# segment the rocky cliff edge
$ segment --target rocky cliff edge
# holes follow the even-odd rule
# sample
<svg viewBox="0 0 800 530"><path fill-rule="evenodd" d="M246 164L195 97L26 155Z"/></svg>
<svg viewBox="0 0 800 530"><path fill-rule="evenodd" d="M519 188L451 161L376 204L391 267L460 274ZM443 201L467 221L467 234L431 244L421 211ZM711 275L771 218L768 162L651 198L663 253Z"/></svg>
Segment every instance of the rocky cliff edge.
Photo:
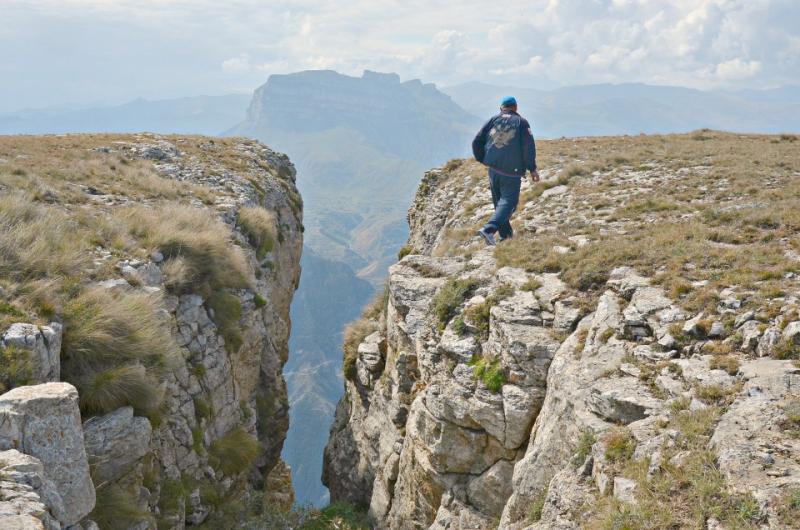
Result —
<svg viewBox="0 0 800 530"><path fill-rule="evenodd" d="M288 356L289 305L298 283L302 235L302 203L295 186L295 171L288 158L252 140L146 135L82 135L0 138L0 225L4 234L0 262L0 380L0 400L0 527L47 528L181 529L187 526L232 527L260 502L287 504L293 501L289 471L279 458L288 425L288 400L281 370Z"/></svg>
<svg viewBox="0 0 800 530"><path fill-rule="evenodd" d="M539 142L542 183L525 182L515 222L516 237L492 249L473 235L492 210L484 169L474 162L455 161L426 173L408 215L412 233L399 262L390 268L386 295L349 328L345 344L345 395L339 403L326 452L323 478L333 498L366 503L375 528L475 529L680 528L795 528L800 494L797 390L800 384L799 253L797 186L800 172L791 136L767 137L701 131L685 136L596 138Z"/></svg>

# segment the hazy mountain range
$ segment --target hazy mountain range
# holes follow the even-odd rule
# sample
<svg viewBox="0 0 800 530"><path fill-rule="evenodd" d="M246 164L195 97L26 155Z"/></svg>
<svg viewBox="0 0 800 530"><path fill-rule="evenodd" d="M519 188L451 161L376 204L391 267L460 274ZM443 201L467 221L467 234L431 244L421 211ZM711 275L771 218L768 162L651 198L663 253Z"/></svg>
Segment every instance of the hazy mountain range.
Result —
<svg viewBox="0 0 800 530"><path fill-rule="evenodd" d="M530 120L536 137L547 138L632 134L662 134L686 132L698 129L707 128L738 132L763 133L797 132L800 128L800 87L789 86L771 90L705 91L675 87L652 86L643 84L597 85L575 86L546 91L509 87L499 87L475 82L441 89L458 104L471 113L487 118L497 112L499 103L504 96L514 95L518 101L521 114Z"/></svg>
<svg viewBox="0 0 800 530"><path fill-rule="evenodd" d="M291 310L292 331L289 342L290 356L283 373L289 390L290 412L290 427L282 455L292 468L292 478L298 502L311 502L317 505L326 505L327 490L320 481L323 449L327 441L328 428L333 421L335 407L343 392L342 361L341 347L345 325L360 316L361 309L374 293L372 286L366 281L358 278L345 264L323 259L306 247L301 260L302 274L301 287L296 293Z"/></svg>

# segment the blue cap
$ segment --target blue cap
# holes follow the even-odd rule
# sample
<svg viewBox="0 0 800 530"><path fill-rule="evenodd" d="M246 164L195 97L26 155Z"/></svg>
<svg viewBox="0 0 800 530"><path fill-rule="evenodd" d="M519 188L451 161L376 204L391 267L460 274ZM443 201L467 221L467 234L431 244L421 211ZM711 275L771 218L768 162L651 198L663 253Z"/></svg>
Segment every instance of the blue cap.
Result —
<svg viewBox="0 0 800 530"><path fill-rule="evenodd" d="M517 104L516 100L513 96L508 96L503 99L501 103L501 107L509 106L512 105L516 106Z"/></svg>

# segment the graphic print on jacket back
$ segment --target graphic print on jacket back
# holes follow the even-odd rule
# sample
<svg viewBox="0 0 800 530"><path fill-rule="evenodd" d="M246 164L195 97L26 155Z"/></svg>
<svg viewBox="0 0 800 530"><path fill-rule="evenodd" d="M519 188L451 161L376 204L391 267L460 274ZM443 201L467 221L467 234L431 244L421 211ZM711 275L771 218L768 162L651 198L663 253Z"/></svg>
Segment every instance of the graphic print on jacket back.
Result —
<svg viewBox="0 0 800 530"><path fill-rule="evenodd" d="M515 127L506 120L503 120L492 128L489 134L492 142L497 148L502 149L511 142L515 137Z"/></svg>

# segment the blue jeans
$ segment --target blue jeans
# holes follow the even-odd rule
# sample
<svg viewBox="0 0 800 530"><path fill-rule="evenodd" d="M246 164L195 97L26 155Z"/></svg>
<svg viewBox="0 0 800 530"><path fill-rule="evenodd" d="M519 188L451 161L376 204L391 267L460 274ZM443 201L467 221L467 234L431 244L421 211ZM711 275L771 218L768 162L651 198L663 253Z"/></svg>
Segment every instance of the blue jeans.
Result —
<svg viewBox="0 0 800 530"><path fill-rule="evenodd" d="M513 237L513 230L509 220L517 207L519 199L521 182L522 177L512 177L506 176L489 169L490 188L495 209L495 212L488 222L484 225L483 230L489 233L499 233L500 239L505 239Z"/></svg>

